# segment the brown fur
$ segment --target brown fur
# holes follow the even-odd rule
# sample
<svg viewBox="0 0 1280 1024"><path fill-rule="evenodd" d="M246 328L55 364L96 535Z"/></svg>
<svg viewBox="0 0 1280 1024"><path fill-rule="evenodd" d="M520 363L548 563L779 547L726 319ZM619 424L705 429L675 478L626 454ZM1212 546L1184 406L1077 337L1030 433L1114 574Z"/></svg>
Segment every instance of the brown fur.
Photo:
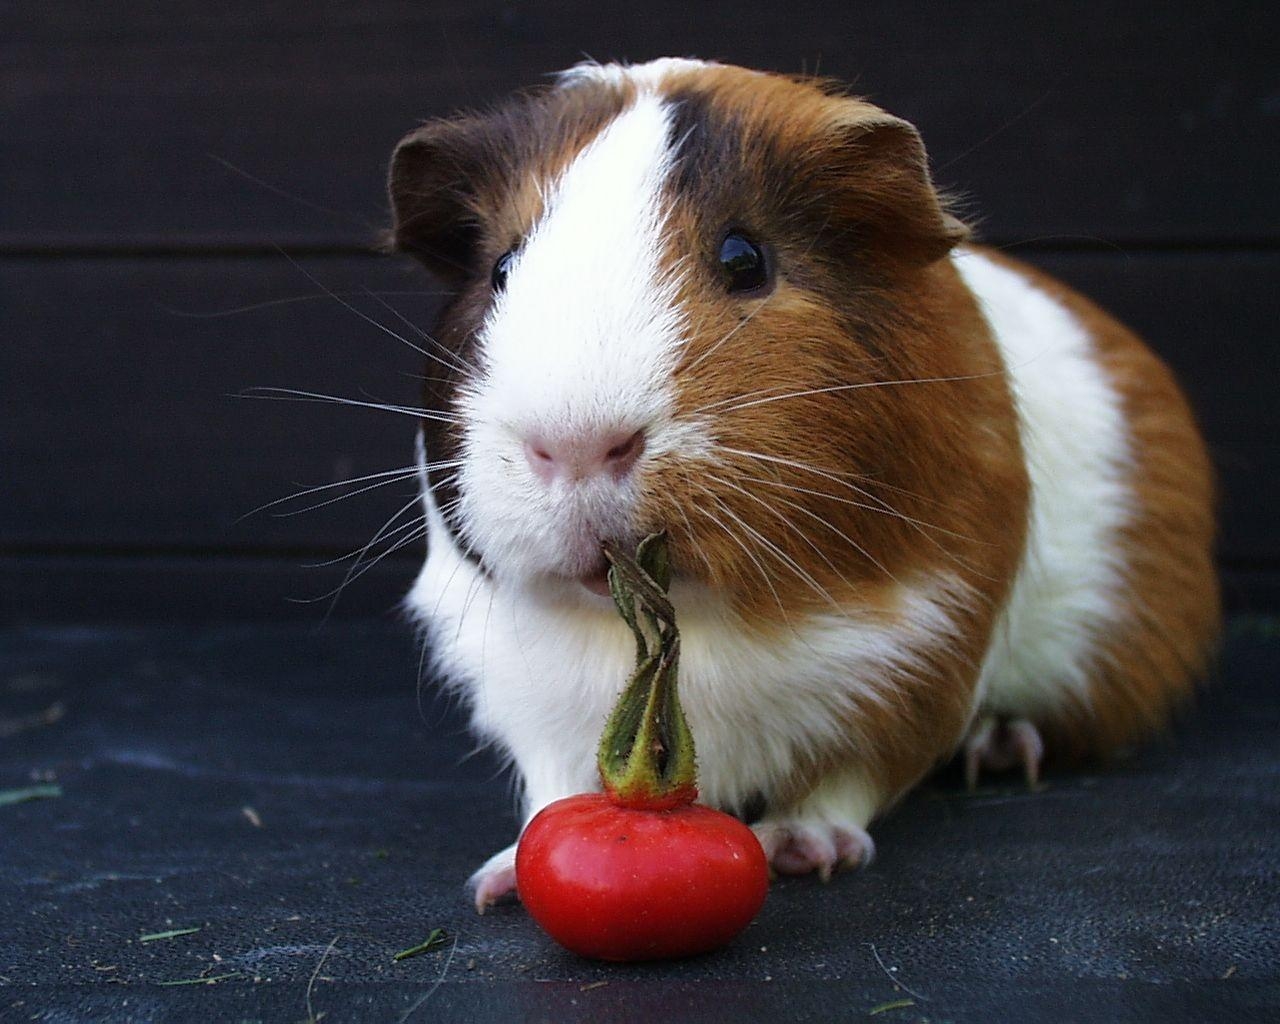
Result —
<svg viewBox="0 0 1280 1024"><path fill-rule="evenodd" d="M902 793L957 743L966 724L982 655L1020 556L1026 517L1027 482L1011 399L999 354L973 299L943 255L962 234L932 189L915 131L866 103L833 96L805 84L719 68L671 79L663 90L695 113L687 161L697 165L700 143L717 163L675 171L670 260L697 252L702 265L686 276L680 302L689 320L690 345L676 374L682 418L707 415L720 450L708 461L654 466L647 515L671 530L675 560L730 593L740 612L755 628L782 633L808 612L895 619L898 589L945 575L957 581L956 635L937 648L926 666L894 680L900 697L891 710L867 703L850 722L848 747L816 751L789 787L798 795L836 764L857 762L886 796ZM714 255L725 230L737 226L771 243L778 270L775 291L751 301L725 294Z"/></svg>

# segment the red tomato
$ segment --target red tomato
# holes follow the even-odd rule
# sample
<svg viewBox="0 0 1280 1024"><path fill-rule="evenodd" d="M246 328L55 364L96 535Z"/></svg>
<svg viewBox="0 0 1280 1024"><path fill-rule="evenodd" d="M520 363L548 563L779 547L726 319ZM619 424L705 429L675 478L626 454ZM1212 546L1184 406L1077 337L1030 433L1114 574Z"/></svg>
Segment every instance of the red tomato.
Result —
<svg viewBox="0 0 1280 1024"><path fill-rule="evenodd" d="M516 849L517 892L528 911L552 938L579 955L616 962L689 956L722 946L744 929L762 906L768 887L768 869L763 850L751 830L735 818L705 806L688 804L657 812L618 806L604 793L590 793L564 798L543 809L527 826Z"/></svg>

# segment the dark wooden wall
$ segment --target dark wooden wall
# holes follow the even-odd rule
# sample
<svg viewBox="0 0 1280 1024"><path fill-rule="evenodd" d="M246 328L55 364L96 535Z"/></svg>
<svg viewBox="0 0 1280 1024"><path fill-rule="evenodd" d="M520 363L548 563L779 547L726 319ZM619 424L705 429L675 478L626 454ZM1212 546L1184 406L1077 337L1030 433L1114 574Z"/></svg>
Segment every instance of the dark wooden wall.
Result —
<svg viewBox="0 0 1280 1024"><path fill-rule="evenodd" d="M378 411L235 398L248 387L274 385L395 401L414 400L415 354L324 293L332 289L392 327L396 319L369 291L414 320L428 315L433 299L414 267L369 253L369 242L387 220L382 181L390 147L421 118L483 103L577 60L692 55L839 77L921 127L941 183L964 194L986 240L1015 250L1085 290L1143 332L1181 374L1210 438L1223 482L1222 561L1233 605L1275 603L1279 573L1276 329L1280 287L1280 20L1275 3L822 2L423 2L92 3L0 2L0 619L322 615L326 603L294 604L339 584L342 568L304 568L361 546L409 494L397 485L295 517L241 516L261 503L304 487L409 464L412 421ZM405 550L347 589L338 614L385 610L411 578L416 551Z"/></svg>

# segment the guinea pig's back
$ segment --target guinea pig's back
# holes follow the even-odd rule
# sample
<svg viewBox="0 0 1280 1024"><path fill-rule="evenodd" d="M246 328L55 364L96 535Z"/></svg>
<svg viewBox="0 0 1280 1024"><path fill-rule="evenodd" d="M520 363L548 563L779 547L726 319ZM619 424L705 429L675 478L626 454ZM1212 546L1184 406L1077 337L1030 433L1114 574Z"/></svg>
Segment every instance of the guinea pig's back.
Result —
<svg viewBox="0 0 1280 1024"><path fill-rule="evenodd" d="M1205 447L1188 406L1169 370L1135 335L1082 296L1029 267L983 248L964 248L954 254L955 266L978 299L1004 357L1013 386L1031 485L1030 523L1023 562L986 657L978 693L980 713L1033 721L1052 756L1111 754L1159 728L1202 672L1219 630L1219 597L1212 556L1214 531L1212 474Z"/></svg>

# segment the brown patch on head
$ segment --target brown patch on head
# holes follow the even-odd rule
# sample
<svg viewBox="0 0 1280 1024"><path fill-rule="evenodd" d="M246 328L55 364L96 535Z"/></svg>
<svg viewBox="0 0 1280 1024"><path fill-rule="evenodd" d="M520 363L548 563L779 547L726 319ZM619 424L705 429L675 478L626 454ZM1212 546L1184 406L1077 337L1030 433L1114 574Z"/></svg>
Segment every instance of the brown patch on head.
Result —
<svg viewBox="0 0 1280 1024"><path fill-rule="evenodd" d="M941 569L976 587L985 579L1007 580L1021 537L1025 477L1003 365L973 302L944 255L963 233L933 191L919 138L909 125L862 101L836 96L812 83L722 66L669 75L661 89L673 106L673 135L680 147L670 183L670 262L682 270L679 303L687 319L688 347L676 372L680 418L702 423L716 444L710 458L681 460L653 489L650 518L671 523L679 562L732 591L741 610L774 621L876 598L877 592ZM729 230L743 233L766 249L775 274L772 291L760 297L728 293L718 247Z"/></svg>
<svg viewBox="0 0 1280 1024"><path fill-rule="evenodd" d="M894 677L890 706L868 703L850 718L849 746L819 751L775 797L796 796L829 768L853 758L887 799L913 783L961 736L988 636L1021 559L1028 488L1016 417L1001 356L973 299L945 255L965 233L934 192L919 137L911 126L864 102L839 96L811 82L715 67L669 76L661 88L675 106L673 137L681 143L670 186L670 264L681 269L679 303L687 319L688 346L676 373L680 419L701 423L715 445L709 454L658 467L645 510L653 522L670 525L676 563L728 591L739 612L758 628L784 630L815 612L894 622L904 593L946 581L955 631ZM731 229L764 247L774 270L772 288L762 295L732 295L718 260L719 245Z"/></svg>

